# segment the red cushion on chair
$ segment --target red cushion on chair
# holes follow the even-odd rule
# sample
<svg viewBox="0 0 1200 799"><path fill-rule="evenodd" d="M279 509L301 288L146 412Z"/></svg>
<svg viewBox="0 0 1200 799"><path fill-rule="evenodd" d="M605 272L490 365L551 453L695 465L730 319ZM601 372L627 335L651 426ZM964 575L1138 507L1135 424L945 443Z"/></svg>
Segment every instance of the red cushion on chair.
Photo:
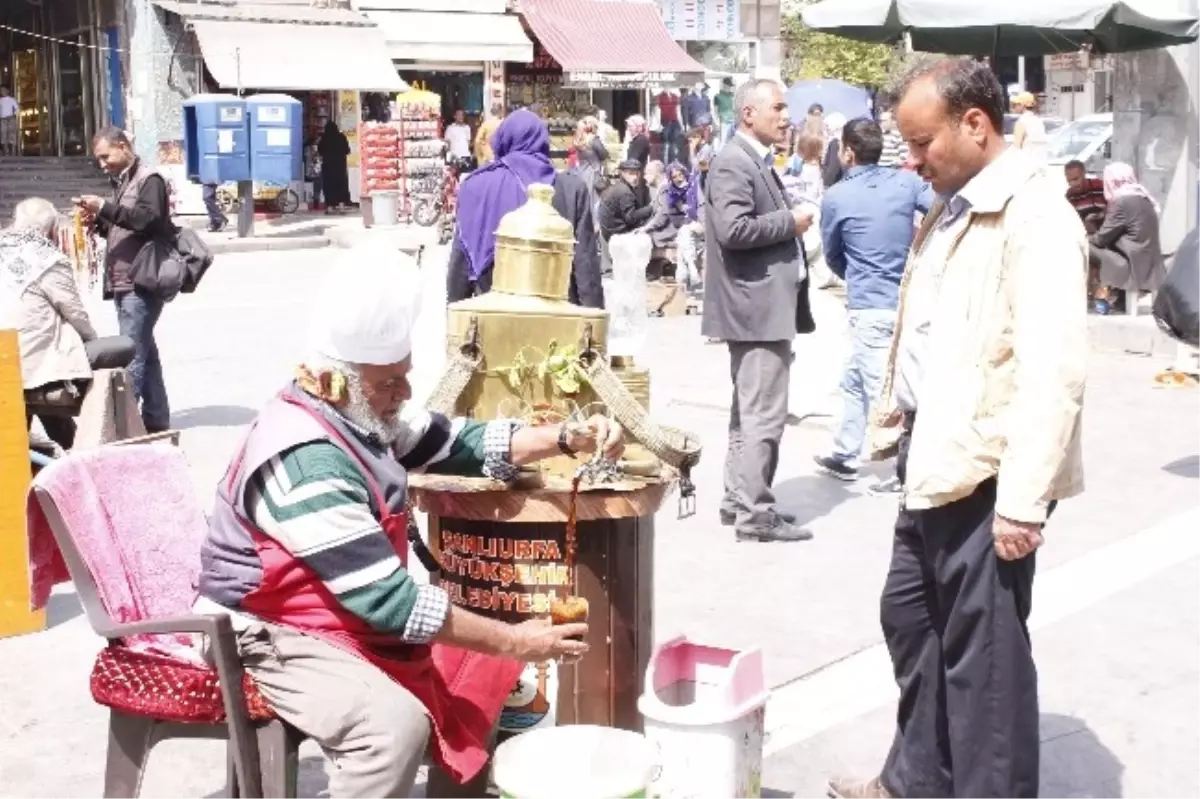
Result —
<svg viewBox="0 0 1200 799"><path fill-rule="evenodd" d="M226 713L217 673L211 668L164 656L132 650L120 645L110 645L99 652L90 679L91 694L97 703L129 714L173 722L214 724L225 722ZM246 673L243 682L247 714L251 720L269 719L275 717L254 680Z"/></svg>

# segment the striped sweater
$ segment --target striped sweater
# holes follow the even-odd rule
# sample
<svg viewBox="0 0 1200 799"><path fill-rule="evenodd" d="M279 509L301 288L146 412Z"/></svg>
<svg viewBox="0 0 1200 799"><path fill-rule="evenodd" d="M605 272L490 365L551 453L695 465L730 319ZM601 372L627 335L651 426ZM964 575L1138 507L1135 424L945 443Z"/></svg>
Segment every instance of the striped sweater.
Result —
<svg viewBox="0 0 1200 799"><path fill-rule="evenodd" d="M325 439L298 445L270 459L248 481L245 508L254 525L314 571L343 607L381 632L394 633L408 643L426 643L441 629L450 606L446 592L439 587L417 583L405 568L370 507L370 489L359 465L341 448ZM422 411L406 419L406 433L394 446L395 455L408 469L449 474L490 475L507 481L515 472L508 461L511 436L517 425L504 421L484 423L446 417Z"/></svg>
<svg viewBox="0 0 1200 799"><path fill-rule="evenodd" d="M882 166L901 168L909 158L909 149L899 132L890 131L883 134L883 150L878 163Z"/></svg>

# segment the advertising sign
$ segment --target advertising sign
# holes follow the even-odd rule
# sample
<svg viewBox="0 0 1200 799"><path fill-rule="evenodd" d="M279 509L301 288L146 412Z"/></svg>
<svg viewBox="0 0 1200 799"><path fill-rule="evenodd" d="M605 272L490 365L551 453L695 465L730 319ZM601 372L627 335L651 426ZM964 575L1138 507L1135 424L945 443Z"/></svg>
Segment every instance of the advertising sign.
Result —
<svg viewBox="0 0 1200 799"><path fill-rule="evenodd" d="M468 531L453 530L454 520L443 519L438 542L439 559L443 569L438 582L448 593L453 603L511 623L548 613L551 599L569 594L569 577L565 559L565 528L549 525L509 525L490 528L502 535L477 534L478 527L467 523ZM558 688L558 669L554 661L527 665L505 703L498 726L504 733L518 733L555 725Z"/></svg>
<svg viewBox="0 0 1200 799"><path fill-rule="evenodd" d="M668 31L676 41L725 41L740 40L739 9L738 0L658 0L664 23Z"/></svg>

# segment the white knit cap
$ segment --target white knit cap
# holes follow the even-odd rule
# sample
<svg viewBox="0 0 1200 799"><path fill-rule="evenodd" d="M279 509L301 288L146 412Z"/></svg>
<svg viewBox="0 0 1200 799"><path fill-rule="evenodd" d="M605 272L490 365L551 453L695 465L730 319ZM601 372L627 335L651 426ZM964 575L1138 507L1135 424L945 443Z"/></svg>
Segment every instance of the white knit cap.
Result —
<svg viewBox="0 0 1200 799"><path fill-rule="evenodd" d="M376 240L357 245L335 259L312 302L309 328L312 348L316 354L354 364L389 365L404 361L412 352L412 332L420 305L421 274L415 259L383 241Z"/></svg>

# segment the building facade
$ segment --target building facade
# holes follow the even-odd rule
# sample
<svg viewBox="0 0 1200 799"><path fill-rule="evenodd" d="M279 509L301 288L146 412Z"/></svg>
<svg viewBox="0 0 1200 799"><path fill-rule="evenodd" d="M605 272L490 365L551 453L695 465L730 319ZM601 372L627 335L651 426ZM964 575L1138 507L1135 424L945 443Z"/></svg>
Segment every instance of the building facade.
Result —
<svg viewBox="0 0 1200 799"><path fill-rule="evenodd" d="M1113 108L1113 58L1099 56L1090 56L1082 51L1049 56L1044 59L1045 89L1045 100L1042 110L1045 115L1069 121L1093 114L1111 112Z"/></svg>
<svg viewBox="0 0 1200 799"><path fill-rule="evenodd" d="M112 97L121 98L121 84L118 37L120 3L124 0L42 0L38 3L5 0L0 3L0 84L8 86L19 106L19 153L28 156L65 156L86 154L93 133L113 116Z"/></svg>

